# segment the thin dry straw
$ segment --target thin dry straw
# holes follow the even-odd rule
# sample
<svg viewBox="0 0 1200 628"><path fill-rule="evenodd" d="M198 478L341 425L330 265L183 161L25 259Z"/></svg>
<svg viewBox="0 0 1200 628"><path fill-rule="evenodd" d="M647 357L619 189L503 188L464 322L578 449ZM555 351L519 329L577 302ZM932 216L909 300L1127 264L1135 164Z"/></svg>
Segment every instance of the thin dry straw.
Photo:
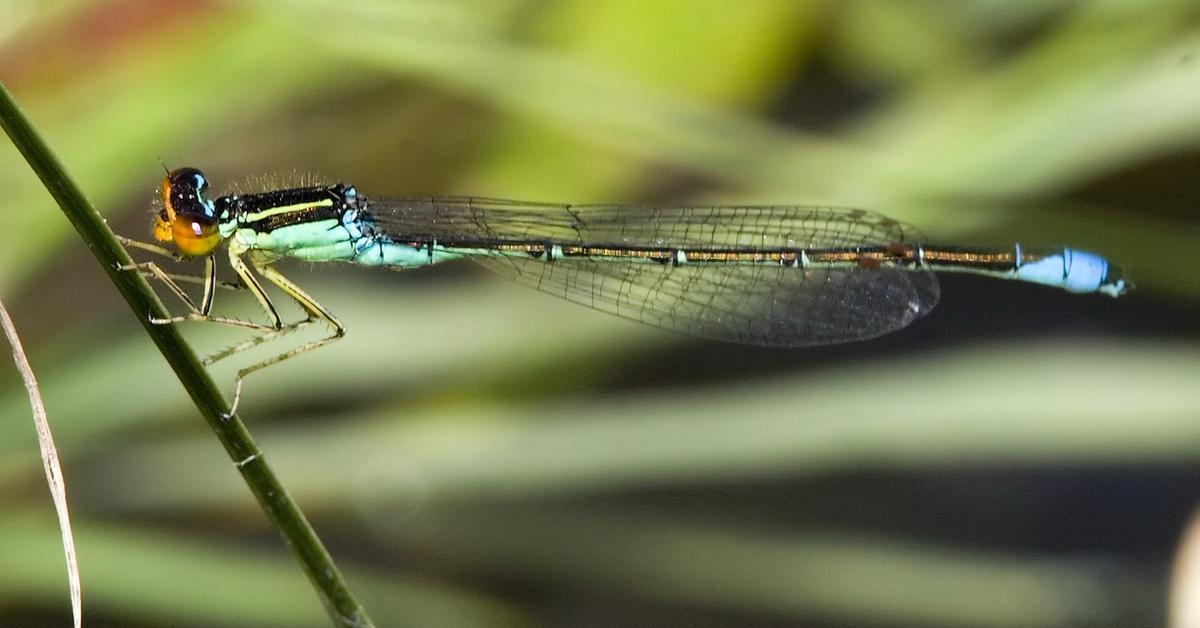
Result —
<svg viewBox="0 0 1200 628"><path fill-rule="evenodd" d="M81 584L68 508L64 478L45 409L34 373L25 355L18 335L9 314L0 300L0 323L11 346L14 361L21 375L30 400L47 481L57 512L68 573L69 585L75 628L80 628L82 624Z"/></svg>

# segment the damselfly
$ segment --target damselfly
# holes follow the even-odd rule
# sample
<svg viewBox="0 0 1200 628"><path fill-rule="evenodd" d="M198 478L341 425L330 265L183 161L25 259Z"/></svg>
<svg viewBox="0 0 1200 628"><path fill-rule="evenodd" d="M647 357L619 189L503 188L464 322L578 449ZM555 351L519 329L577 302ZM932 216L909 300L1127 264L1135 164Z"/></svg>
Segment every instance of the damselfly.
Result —
<svg viewBox="0 0 1200 628"><path fill-rule="evenodd" d="M403 269L467 258L527 285L592 308L683 333L737 343L774 346L810 346L868 339L902 328L934 308L940 295L934 271L964 272L1045 284L1073 292L1121 295L1131 288L1118 268L1094 253L1065 248L1035 250L1018 245L1002 248L943 247L927 244L915 228L870 211L812 206L694 206L568 205L466 197L369 197L342 183L208 198L208 181L198 169L184 167L167 173L154 229L157 241L173 243L175 250L125 239L126 243L167 256L204 258L203 297L197 305L167 272L151 261L132 266L162 280L189 307L189 314L153 322L211 321L253 329L261 333L205 360L206 365L312 322L327 322L333 333L240 370L237 376L231 416L239 402L246 375L334 341L346 334L343 324L325 307L273 268L285 256L314 262L335 261ZM254 296L268 316L265 325L213 315L215 251L223 243L240 284ZM258 278L276 285L308 314L303 321L285 323Z"/></svg>

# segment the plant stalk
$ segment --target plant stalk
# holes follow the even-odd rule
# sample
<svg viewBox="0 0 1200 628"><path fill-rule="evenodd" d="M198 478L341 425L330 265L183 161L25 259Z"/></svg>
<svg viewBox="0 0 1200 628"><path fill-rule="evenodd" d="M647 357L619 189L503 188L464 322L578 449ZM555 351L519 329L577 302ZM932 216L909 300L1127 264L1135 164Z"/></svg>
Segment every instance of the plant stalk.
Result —
<svg viewBox="0 0 1200 628"><path fill-rule="evenodd" d="M328 552L296 503L282 485L239 417L226 418L227 402L175 325L151 324L151 318L166 318L170 316L141 273L122 270L133 262L107 225L27 119L4 84L0 81L0 123L100 263L147 333L157 346L204 417L274 526L291 549L320 596L330 616L338 626L373 627L365 610L350 591Z"/></svg>

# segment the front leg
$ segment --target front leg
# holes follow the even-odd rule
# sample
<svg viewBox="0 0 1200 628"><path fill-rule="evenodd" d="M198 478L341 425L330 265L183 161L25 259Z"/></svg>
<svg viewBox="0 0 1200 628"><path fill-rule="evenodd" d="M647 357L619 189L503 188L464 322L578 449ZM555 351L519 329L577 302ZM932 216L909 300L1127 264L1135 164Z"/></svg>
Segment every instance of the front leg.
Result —
<svg viewBox="0 0 1200 628"><path fill-rule="evenodd" d="M158 245L134 240L119 235L115 235L116 238L123 246L135 248L149 252L178 261L182 261L187 258L179 253Z"/></svg>
<svg viewBox="0 0 1200 628"><path fill-rule="evenodd" d="M158 325L187 321L203 321L262 331L274 329L261 324L211 315L216 289L226 284L217 283L215 268L215 257L210 255L204 258L204 273L202 277L178 276L166 272L155 262L151 261L122 266L120 270L144 272L158 280L183 302L190 312L184 315L164 318L149 317L150 323ZM204 287L201 302L198 306L177 282L181 279L187 281L199 281ZM137 248L176 259L181 258L162 247L121 238L121 242L128 243Z"/></svg>
<svg viewBox="0 0 1200 628"><path fill-rule="evenodd" d="M146 276L161 280L163 275L177 282L204 283L208 281L207 277L164 272L155 262L144 262L118 266L118 270L127 271L137 270L143 271ZM185 261L187 257L161 246L130 239L119 235L115 235L116 239L127 247L147 251L163 257L166 257L178 262ZM245 288L238 283L217 281L215 287L219 289L236 290L241 290Z"/></svg>

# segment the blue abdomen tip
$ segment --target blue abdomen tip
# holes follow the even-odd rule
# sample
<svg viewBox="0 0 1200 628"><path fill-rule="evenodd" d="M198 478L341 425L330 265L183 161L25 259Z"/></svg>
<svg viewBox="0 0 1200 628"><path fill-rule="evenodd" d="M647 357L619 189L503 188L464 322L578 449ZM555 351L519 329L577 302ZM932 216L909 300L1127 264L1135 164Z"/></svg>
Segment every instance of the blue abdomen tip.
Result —
<svg viewBox="0 0 1200 628"><path fill-rule="evenodd" d="M1102 256L1085 251L1081 251L1067 248L1063 251L1066 261L1066 275L1064 279L1064 288L1073 292L1093 292L1099 290L1103 283L1108 271L1108 261Z"/></svg>
<svg viewBox="0 0 1200 628"><path fill-rule="evenodd" d="M1108 263L1106 259L1093 253L1066 248L1058 252L1046 255L1037 260L1024 263L1016 271L1016 278L1023 280L1062 288L1072 292L1094 292L1102 289L1108 270Z"/></svg>

